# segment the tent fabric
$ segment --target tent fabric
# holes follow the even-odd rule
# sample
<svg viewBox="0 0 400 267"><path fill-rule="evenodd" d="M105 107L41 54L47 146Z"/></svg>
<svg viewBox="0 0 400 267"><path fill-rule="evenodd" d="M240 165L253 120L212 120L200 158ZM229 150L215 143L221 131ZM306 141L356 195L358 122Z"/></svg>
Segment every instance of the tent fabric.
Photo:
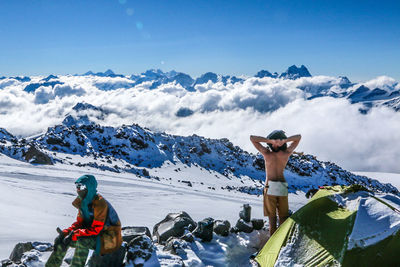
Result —
<svg viewBox="0 0 400 267"><path fill-rule="evenodd" d="M383 266L392 266L397 263L400 267L400 257L389 257L390 253L400 252L400 230L375 244L364 247L356 246L352 249L348 250L349 235L357 236L353 228L356 224L356 218L362 221L358 212L359 206L346 206L344 202L338 201L343 195L355 201L350 203L362 203L363 198L367 202L376 197L368 192L357 186L352 187L332 186L318 191L306 206L301 208L281 225L258 254L255 259L260 266L291 266L295 265L300 266ZM396 216L384 218L385 222L390 222L395 225ZM360 232L366 236L367 241L369 232ZM378 199L389 206L383 199ZM396 212L389 208L389 212ZM371 257L375 258L369 261ZM382 220L382 216L378 218Z"/></svg>

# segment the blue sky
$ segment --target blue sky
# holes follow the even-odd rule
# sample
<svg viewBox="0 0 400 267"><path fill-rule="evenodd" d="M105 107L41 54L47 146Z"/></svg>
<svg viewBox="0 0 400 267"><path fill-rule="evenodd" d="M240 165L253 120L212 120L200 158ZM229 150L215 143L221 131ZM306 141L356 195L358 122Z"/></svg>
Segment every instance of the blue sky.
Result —
<svg viewBox="0 0 400 267"><path fill-rule="evenodd" d="M281 72L291 65L306 65L313 75L345 75L354 81L363 81L381 75L388 75L400 81L400 1L284 1L236 1L144 0L97 0L93 1L63 0L0 0L0 76L21 75L74 74L89 71L104 71L109 68L118 73L128 74L139 73L151 68L160 68L165 71L173 69L188 73L195 77L209 70L220 74L251 75L262 69Z"/></svg>

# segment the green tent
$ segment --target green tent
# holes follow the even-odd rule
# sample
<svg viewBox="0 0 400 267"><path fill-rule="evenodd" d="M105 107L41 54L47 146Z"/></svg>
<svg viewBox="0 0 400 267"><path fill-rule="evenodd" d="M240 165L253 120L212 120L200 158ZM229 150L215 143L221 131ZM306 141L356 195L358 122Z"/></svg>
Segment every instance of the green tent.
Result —
<svg viewBox="0 0 400 267"><path fill-rule="evenodd" d="M271 237L255 258L256 262L262 267L277 266L400 266L400 197L389 194L376 194L356 185L351 187L337 186L321 188L313 197L308 204L300 209L284 222Z"/></svg>

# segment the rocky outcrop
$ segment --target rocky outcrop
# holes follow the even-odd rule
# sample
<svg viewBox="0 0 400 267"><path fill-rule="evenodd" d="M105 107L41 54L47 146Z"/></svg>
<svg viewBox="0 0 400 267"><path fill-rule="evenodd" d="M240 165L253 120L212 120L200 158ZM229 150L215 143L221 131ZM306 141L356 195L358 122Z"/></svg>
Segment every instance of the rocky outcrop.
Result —
<svg viewBox="0 0 400 267"><path fill-rule="evenodd" d="M137 237L145 235L151 238L151 234L149 229L146 227L133 227L129 226L127 227L123 227L122 230L122 235L123 241L127 242L128 243L133 239Z"/></svg>
<svg viewBox="0 0 400 267"><path fill-rule="evenodd" d="M229 221L225 220L215 220L214 223L213 227L213 231L217 234L223 236L228 236L230 232L231 225Z"/></svg>
<svg viewBox="0 0 400 267"><path fill-rule="evenodd" d="M204 242L209 242L212 240L213 236L214 219L212 218L207 218L197 223L197 227L196 228L193 232L194 236L201 239Z"/></svg>
<svg viewBox="0 0 400 267"><path fill-rule="evenodd" d="M99 256L94 253L88 262L88 267L111 267L134 266L142 266L146 263L166 266L172 262L174 266L186 266L185 264L191 264L195 262L198 266L203 266L201 260L195 256L199 247L202 242L211 242L215 238L223 238L238 232L250 233L255 229L261 230L265 222L261 219L251 219L251 222L246 222L241 218L234 228L230 228L230 221L222 220L215 220L210 217L204 219L196 224L186 212L180 212L178 213L170 213L160 222L155 225L152 236L147 227L128 226L122 228L123 242L119 250L109 254ZM38 242L17 243L9 258L1 261L1 267L43 266L45 263L43 259L43 253L50 253L53 249L53 244ZM73 255L68 251L64 261L69 265ZM187 263L189 254L193 262ZM247 203L243 210L251 208ZM214 246L216 242L209 245ZM162 263L164 257L166 262ZM160 252L163 256L160 258Z"/></svg>
<svg viewBox="0 0 400 267"><path fill-rule="evenodd" d="M244 204L241 211L239 213L239 217L244 220L244 221L248 223L249 221L250 223L251 217L251 208L249 204Z"/></svg>
<svg viewBox="0 0 400 267"><path fill-rule="evenodd" d="M34 145L30 146L28 150L24 155L25 160L33 164L48 165L52 165L53 163L50 157L46 154L40 151L34 146L32 146Z"/></svg>
<svg viewBox="0 0 400 267"><path fill-rule="evenodd" d="M197 224L186 212L182 212L178 213L171 213L167 215L165 219L155 225L153 229L153 236L157 238L157 243L163 243L169 239L167 238L174 237L180 237L184 235L186 231L192 231L196 228Z"/></svg>
<svg viewBox="0 0 400 267"><path fill-rule="evenodd" d="M134 266L141 266L138 264L141 264L145 262L150 259L155 249L155 247L152 242L151 238L146 235L142 235L137 237L136 237L129 242L128 247L127 253L126 257L128 261L132 262Z"/></svg>

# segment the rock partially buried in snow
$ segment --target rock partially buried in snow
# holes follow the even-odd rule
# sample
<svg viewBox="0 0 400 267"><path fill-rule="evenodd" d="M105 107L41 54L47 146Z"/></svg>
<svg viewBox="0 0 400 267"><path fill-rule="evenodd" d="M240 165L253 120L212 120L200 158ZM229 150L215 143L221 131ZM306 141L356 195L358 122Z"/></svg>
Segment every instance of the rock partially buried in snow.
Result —
<svg viewBox="0 0 400 267"><path fill-rule="evenodd" d="M0 266L3 267L15 267L16 265L9 259L5 259L6 260L2 260L0 263L1 264Z"/></svg>
<svg viewBox="0 0 400 267"><path fill-rule="evenodd" d="M32 266L32 267L36 266L40 266L39 263L45 264L44 263L41 258L41 253L38 251L34 249L28 252L25 252L22 256L21 260L22 266L28 266L28 267Z"/></svg>
<svg viewBox="0 0 400 267"><path fill-rule="evenodd" d="M33 249L34 248L31 242L28 242L24 243L18 243L14 248L9 258L12 262L19 263L21 262L21 259L24 253Z"/></svg>
<svg viewBox="0 0 400 267"><path fill-rule="evenodd" d="M196 228L193 232L194 235L199 238L204 242L209 242L211 241L213 237L213 233L214 219L209 217L199 222L198 223Z"/></svg>
<svg viewBox="0 0 400 267"><path fill-rule="evenodd" d="M153 234L157 239L157 243L164 243L170 236L176 237L180 237L185 234L185 230L193 231L196 227L196 222L185 212L178 213L170 213L160 222L155 225L153 229Z"/></svg>
<svg viewBox="0 0 400 267"><path fill-rule="evenodd" d="M127 256L127 260L132 262L135 267L136 265L134 264L138 263L142 263L150 259L155 248L151 239L146 235L142 235L137 237L130 241L128 245Z"/></svg>
<svg viewBox="0 0 400 267"><path fill-rule="evenodd" d="M25 154L24 156L25 160L33 164L49 165L53 165L53 163L50 157L46 154L40 151L33 145L31 146L30 146L28 150Z"/></svg>
<svg viewBox="0 0 400 267"><path fill-rule="evenodd" d="M244 221L248 223L249 221L250 223L251 217L251 206L248 204L244 204L242 208L243 208L239 213L239 217L244 220Z"/></svg>
<svg viewBox="0 0 400 267"><path fill-rule="evenodd" d="M164 251L168 251L175 255L178 255L182 258L186 257L186 253L184 249L188 247L188 243L180 238L170 237L167 241L165 247L164 246Z"/></svg>
<svg viewBox="0 0 400 267"><path fill-rule="evenodd" d="M228 236L230 232L230 228L231 226L229 221L225 220L217 220L213 222L215 223L214 224L213 229L216 234L223 236Z"/></svg>
<svg viewBox="0 0 400 267"><path fill-rule="evenodd" d="M146 227L127 226L122 228L122 235L123 241L127 242L128 243L133 239L139 236L146 235L151 238L151 234L149 229Z"/></svg>
<svg viewBox="0 0 400 267"><path fill-rule="evenodd" d="M236 224L235 229L236 227L237 231L241 232L250 233L253 231L253 226L251 222L250 223L246 222L242 219L239 219Z"/></svg>
<svg viewBox="0 0 400 267"><path fill-rule="evenodd" d="M264 226L264 220L262 219L252 219L251 222L254 230L261 230Z"/></svg>
<svg viewBox="0 0 400 267"><path fill-rule="evenodd" d="M111 253L103 255L99 255L93 254L88 263L89 267L119 267L123 266L123 263L127 249L127 245L126 242L123 242L122 246L117 250Z"/></svg>

